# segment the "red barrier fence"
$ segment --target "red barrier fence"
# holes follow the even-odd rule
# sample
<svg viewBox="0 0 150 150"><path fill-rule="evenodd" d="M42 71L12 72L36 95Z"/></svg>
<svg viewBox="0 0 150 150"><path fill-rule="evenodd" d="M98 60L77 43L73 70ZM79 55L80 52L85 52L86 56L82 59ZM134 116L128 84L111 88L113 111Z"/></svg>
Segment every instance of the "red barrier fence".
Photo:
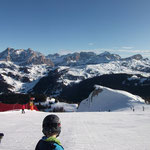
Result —
<svg viewBox="0 0 150 150"><path fill-rule="evenodd" d="M22 107L24 105L19 104L8 104L0 103L0 112L12 110L22 109ZM24 107L25 105L25 109L30 109L30 105L29 104L25 104ZM37 107L34 105L34 110L38 111Z"/></svg>

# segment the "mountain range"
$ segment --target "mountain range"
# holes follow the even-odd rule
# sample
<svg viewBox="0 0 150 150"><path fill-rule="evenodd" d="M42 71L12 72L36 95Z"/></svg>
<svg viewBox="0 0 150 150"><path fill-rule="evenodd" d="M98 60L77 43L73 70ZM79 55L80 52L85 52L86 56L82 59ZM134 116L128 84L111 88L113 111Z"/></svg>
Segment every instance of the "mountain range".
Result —
<svg viewBox="0 0 150 150"><path fill-rule="evenodd" d="M45 94L49 96L56 96L64 99L70 100L66 95L66 99L64 93L72 94L73 96L73 91L70 90L76 86L89 81L97 77L99 78L104 75L109 75L109 78L113 80L113 75L116 74L127 74L126 78L122 79L120 82L126 86L126 84L132 84L134 80L134 87L145 86L150 87L150 59L144 58L139 54L129 57L125 58L121 58L119 55L106 52L99 54L92 52L84 52L68 54L67 55L51 54L45 56L41 53L35 51L29 48L28 50L8 48L0 53L0 93L38 93ZM115 87L116 88L114 83L114 87L110 82L111 88ZM80 102L83 99L79 98ZM121 84L117 87L120 88ZM69 90L72 93L68 93ZM92 89L88 91L91 92Z"/></svg>
<svg viewBox="0 0 150 150"><path fill-rule="evenodd" d="M126 58L122 58L118 55L116 54L112 54L108 52L100 53L102 54L97 54L93 52L85 52L75 53L64 55L54 54L50 54L46 56L45 57L42 53L36 52L30 48L26 49L28 50L20 49L16 49L16 50L12 48L7 48L7 49L0 53L0 61L9 61L21 66L32 65L30 64L36 65L45 64L53 67L56 66L72 66L85 65L92 64L107 63L111 61L116 61L131 60L135 59L136 60L141 60L144 58L139 54Z"/></svg>

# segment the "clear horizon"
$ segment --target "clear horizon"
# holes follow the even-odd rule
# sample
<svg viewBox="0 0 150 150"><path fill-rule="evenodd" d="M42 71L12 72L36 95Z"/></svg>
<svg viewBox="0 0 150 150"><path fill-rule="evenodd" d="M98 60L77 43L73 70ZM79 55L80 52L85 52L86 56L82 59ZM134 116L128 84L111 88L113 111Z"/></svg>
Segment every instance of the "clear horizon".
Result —
<svg viewBox="0 0 150 150"><path fill-rule="evenodd" d="M122 57L128 57L137 54L141 54L145 58L150 58L150 28L150 0L125 0L127 1L119 0L72 0L29 0L23 1L17 0L9 1L11 0L0 1L0 48L0 52L4 51L7 47L11 47L15 49L26 49L30 48L45 55L57 53L61 54L77 52L84 51L92 51L97 53L101 53L105 51L116 54L120 55Z"/></svg>

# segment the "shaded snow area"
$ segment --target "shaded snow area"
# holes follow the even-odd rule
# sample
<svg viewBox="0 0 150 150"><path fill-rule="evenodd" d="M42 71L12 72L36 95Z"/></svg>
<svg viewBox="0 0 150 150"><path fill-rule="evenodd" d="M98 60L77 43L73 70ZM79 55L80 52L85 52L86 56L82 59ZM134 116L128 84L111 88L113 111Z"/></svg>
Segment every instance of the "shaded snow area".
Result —
<svg viewBox="0 0 150 150"><path fill-rule="evenodd" d="M114 90L109 88L97 85L95 89L89 96L89 97L81 102L78 109L79 112L85 111L89 112L90 111L128 111L141 110L149 106L143 102L145 101L140 97L132 94L125 91L118 90Z"/></svg>
<svg viewBox="0 0 150 150"><path fill-rule="evenodd" d="M149 127L150 123L150 111L148 108L144 110L146 111L136 112L99 112L61 113L56 113L60 118L62 122L62 131L59 137L59 139L66 150L149 150L150 146L150 141L149 143L150 135L150 131ZM4 132L4 137L0 145L0 150L34 150L35 147L39 139L43 136L41 131L42 129L41 127L43 118L50 113L31 111L26 110L26 114L21 114L21 111L17 111L1 112L0 117L1 122L0 125L0 132Z"/></svg>

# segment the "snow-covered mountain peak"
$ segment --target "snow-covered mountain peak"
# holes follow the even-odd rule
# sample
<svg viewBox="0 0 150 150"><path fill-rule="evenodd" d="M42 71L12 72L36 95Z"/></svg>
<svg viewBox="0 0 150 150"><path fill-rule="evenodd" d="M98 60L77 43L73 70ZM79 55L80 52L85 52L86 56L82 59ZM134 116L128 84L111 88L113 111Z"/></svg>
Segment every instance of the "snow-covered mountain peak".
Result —
<svg viewBox="0 0 150 150"><path fill-rule="evenodd" d="M122 59L123 60L142 60L143 58L141 54L135 54L137 55L133 55L133 56Z"/></svg>
<svg viewBox="0 0 150 150"><path fill-rule="evenodd" d="M110 55L110 52L106 51L100 54L101 56Z"/></svg>
<svg viewBox="0 0 150 150"><path fill-rule="evenodd" d="M111 89L106 87L100 86L96 85L98 86L95 86L95 90L91 92L91 93L88 98L82 101L79 106L78 111L114 111L123 110L121 111L135 109L141 107L145 105L144 100L140 97L132 94L125 91Z"/></svg>

